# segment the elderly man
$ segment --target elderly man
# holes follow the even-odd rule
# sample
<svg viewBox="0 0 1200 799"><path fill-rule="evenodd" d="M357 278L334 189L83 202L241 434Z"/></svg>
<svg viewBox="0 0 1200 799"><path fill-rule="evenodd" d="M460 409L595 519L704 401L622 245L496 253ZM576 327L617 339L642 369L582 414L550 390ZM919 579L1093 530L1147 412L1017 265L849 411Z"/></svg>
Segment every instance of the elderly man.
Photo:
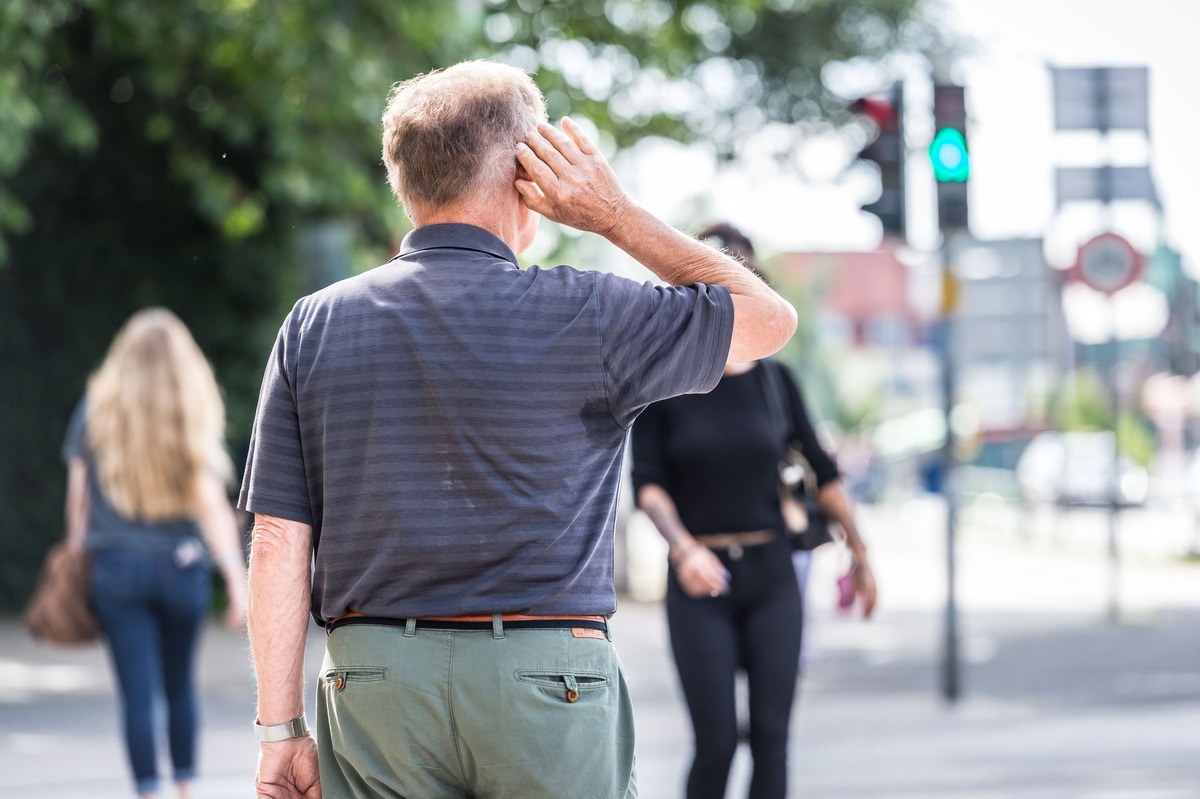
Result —
<svg viewBox="0 0 1200 799"><path fill-rule="evenodd" d="M546 124L543 97L526 73L493 62L466 62L395 86L383 118L384 159L392 188L415 226L389 263L301 299L284 322L266 369L240 505L255 514L250 579L250 637L258 683L259 795L273 797L369 797L534 799L635 797L632 711L606 620L615 610L612 537L626 431L645 405L668 396L711 390L726 363L759 359L779 349L795 329L795 310L735 260L670 228L628 199L602 156L575 123ZM541 217L604 237L652 270L666 287L565 267L520 269L516 256L531 244ZM304 718L304 653L308 612L329 632L317 695L315 741Z"/></svg>

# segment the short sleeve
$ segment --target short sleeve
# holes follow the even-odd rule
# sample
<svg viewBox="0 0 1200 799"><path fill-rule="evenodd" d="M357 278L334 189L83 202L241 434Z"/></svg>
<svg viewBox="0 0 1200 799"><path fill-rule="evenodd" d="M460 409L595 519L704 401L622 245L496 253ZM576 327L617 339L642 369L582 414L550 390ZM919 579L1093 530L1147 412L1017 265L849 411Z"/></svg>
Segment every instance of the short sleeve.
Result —
<svg viewBox="0 0 1200 799"><path fill-rule="evenodd" d="M681 394L709 392L720 380L730 347L734 318L733 302L727 287L699 284L659 287L607 274L597 275L602 354L612 415L619 425L628 427L647 404Z"/></svg>
<svg viewBox="0 0 1200 799"><path fill-rule="evenodd" d="M836 462L820 443L816 433L799 385L792 371L782 364L778 364L788 396L792 417L791 421L793 440L799 443L804 456L812 467L819 487L840 479L840 475Z"/></svg>
<svg viewBox="0 0 1200 799"><path fill-rule="evenodd" d="M663 402L650 404L639 416L632 427L630 440L632 467L632 482L635 495L644 485L653 484L667 488L665 461L666 408Z"/></svg>
<svg viewBox="0 0 1200 799"><path fill-rule="evenodd" d="M260 391L238 506L246 511L311 524L313 518L304 464L299 422L292 385L294 373L294 353L298 344L293 312L284 323L268 361Z"/></svg>
<svg viewBox="0 0 1200 799"><path fill-rule="evenodd" d="M64 462L68 463L74 458L83 456L85 445L84 437L86 428L87 406L86 396L77 403L70 419L62 448L62 455Z"/></svg>

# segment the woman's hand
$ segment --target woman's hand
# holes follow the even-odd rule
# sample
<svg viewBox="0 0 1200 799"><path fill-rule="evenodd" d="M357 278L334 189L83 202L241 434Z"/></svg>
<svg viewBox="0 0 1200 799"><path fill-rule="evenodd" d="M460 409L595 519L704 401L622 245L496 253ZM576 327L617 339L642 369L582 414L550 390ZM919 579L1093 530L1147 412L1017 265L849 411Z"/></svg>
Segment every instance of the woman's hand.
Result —
<svg viewBox="0 0 1200 799"><path fill-rule="evenodd" d="M864 558L857 559L853 571L856 596L861 605L863 618L870 618L875 608L877 597L877 589L874 576L868 561Z"/></svg>
<svg viewBox="0 0 1200 799"><path fill-rule="evenodd" d="M690 535L679 518L676 506L668 493L660 485L649 483L640 488L636 498L638 507L646 513L669 545L668 559L675 570L682 589L691 598L715 598L728 590L730 576L719 558L709 549Z"/></svg>
<svg viewBox="0 0 1200 799"><path fill-rule="evenodd" d="M729 575L720 559L707 547L694 540L676 555L670 557L680 584L686 594L692 598L714 598L726 592L729 587Z"/></svg>

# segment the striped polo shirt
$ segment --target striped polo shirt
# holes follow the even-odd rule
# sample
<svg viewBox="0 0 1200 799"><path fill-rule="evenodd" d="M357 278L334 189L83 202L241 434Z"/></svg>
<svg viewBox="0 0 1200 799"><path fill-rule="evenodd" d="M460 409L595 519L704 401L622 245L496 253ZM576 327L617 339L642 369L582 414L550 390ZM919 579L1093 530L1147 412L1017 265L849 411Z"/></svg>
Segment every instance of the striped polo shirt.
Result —
<svg viewBox="0 0 1200 799"><path fill-rule="evenodd" d="M566 266L520 269L512 251L492 233L466 224L436 224L417 228L405 238L400 253L386 264L301 299L284 321L265 371L239 505L250 512L311 524L316 545L311 612L321 622L350 613L399 618L473 613L594 614L614 612L613 535L627 429L647 404L670 396L711 390L721 377L732 334L733 304L727 289L717 286L662 287Z"/></svg>

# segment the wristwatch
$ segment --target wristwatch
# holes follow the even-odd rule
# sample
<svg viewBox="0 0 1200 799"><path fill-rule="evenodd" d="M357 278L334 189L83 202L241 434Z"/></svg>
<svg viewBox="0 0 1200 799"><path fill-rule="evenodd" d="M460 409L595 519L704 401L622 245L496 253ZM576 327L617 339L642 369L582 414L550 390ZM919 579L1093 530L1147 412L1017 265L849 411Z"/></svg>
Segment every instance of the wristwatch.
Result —
<svg viewBox="0 0 1200 799"><path fill-rule="evenodd" d="M308 733L308 729L305 716L301 715L287 722L268 725L262 725L255 721L254 730L257 740L261 742L276 742L304 736Z"/></svg>

